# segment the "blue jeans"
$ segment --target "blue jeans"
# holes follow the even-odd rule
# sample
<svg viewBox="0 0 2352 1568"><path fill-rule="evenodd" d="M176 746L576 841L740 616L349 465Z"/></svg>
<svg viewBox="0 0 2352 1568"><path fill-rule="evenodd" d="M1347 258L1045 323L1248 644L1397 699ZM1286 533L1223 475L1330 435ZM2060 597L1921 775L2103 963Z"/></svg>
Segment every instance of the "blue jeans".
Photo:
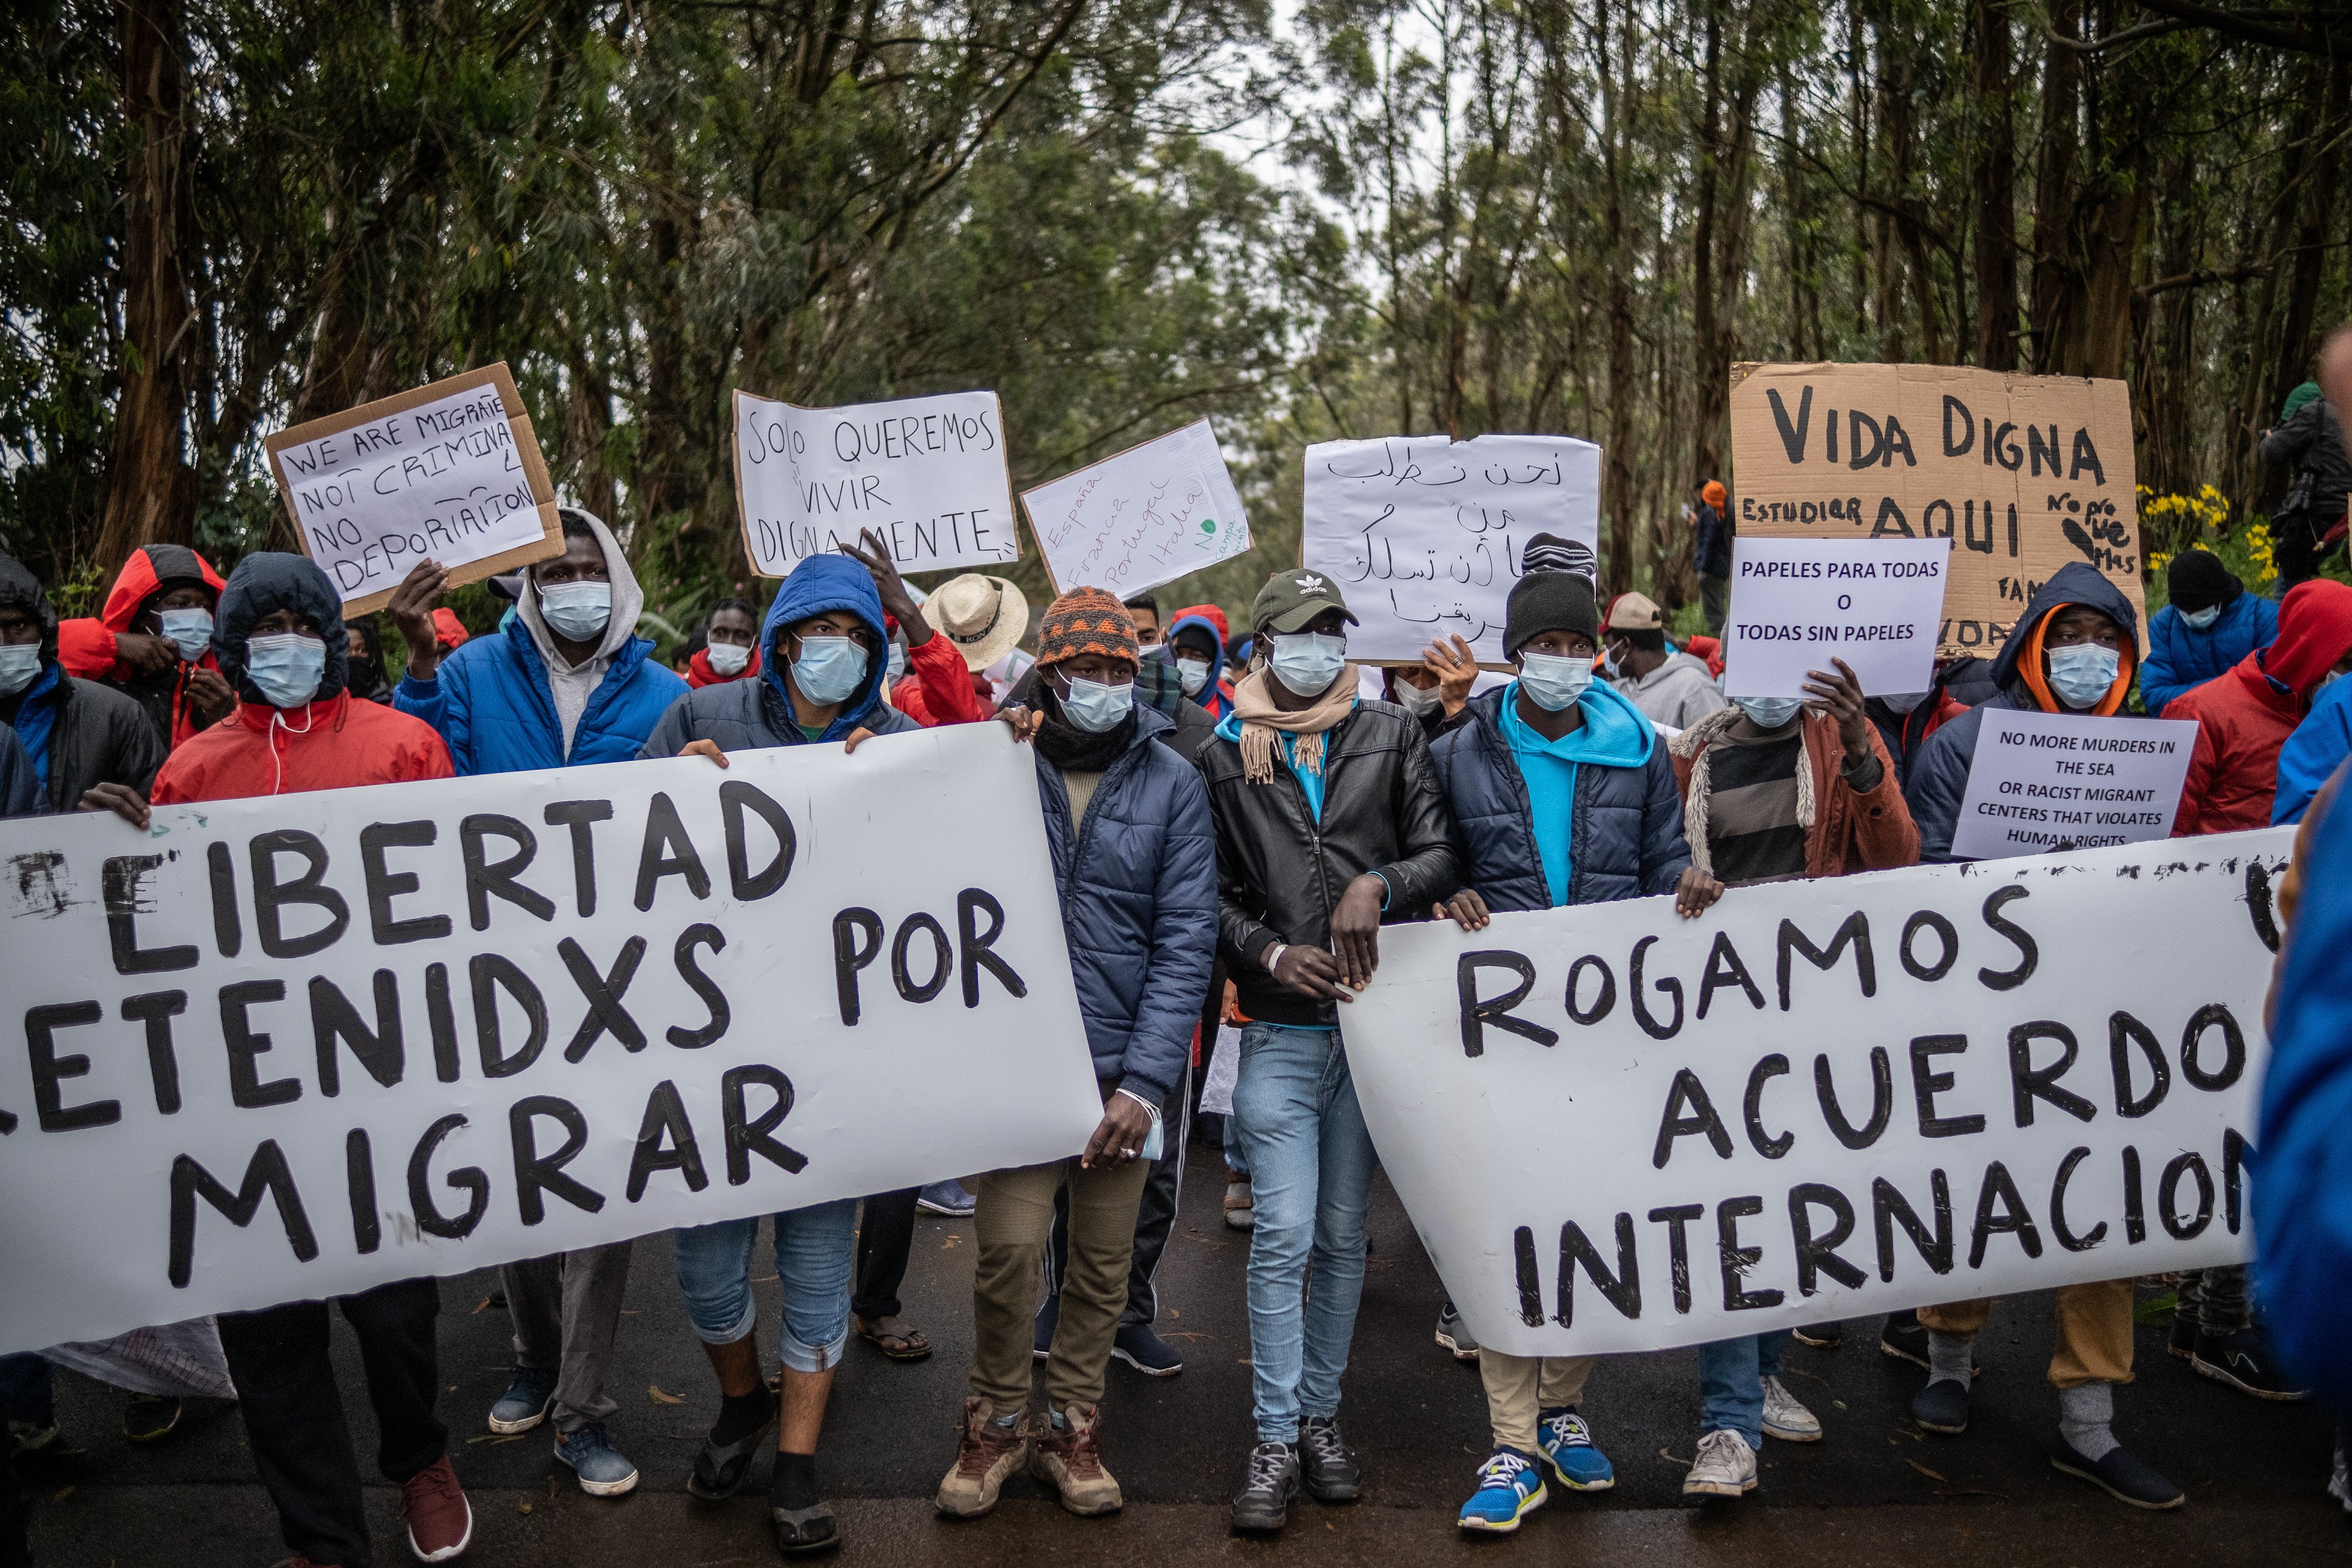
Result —
<svg viewBox="0 0 2352 1568"><path fill-rule="evenodd" d="M1241 1145L1241 1138L1236 1116L1228 1113L1223 1119L1223 1142L1225 1163L1230 1177L1246 1178L1249 1173Z"/></svg>
<svg viewBox="0 0 2352 1568"><path fill-rule="evenodd" d="M1247 1273L1255 1422L1260 1441L1296 1442L1301 1416L1335 1416L1363 1281L1369 1186L1377 1158L1360 1109L1339 1030L1285 1028L1253 1022L1244 1030L1234 1118L1250 1173L1255 1219Z"/></svg>
<svg viewBox="0 0 2352 1568"><path fill-rule="evenodd" d="M773 1218L773 1256L783 1295L780 1344L782 1364L796 1372L820 1373L838 1364L847 1341L856 1202L853 1197L777 1214ZM755 1217L674 1231L674 1263L679 1289L695 1332L707 1344L731 1344L754 1333L757 1310L750 1280L760 1220Z"/></svg>
<svg viewBox="0 0 2352 1568"><path fill-rule="evenodd" d="M1740 1432L1752 1450L1762 1450L1763 1378L1779 1376L1790 1331L1782 1330L1719 1341L1699 1347L1699 1380L1703 1404L1701 1433L1727 1428Z"/></svg>

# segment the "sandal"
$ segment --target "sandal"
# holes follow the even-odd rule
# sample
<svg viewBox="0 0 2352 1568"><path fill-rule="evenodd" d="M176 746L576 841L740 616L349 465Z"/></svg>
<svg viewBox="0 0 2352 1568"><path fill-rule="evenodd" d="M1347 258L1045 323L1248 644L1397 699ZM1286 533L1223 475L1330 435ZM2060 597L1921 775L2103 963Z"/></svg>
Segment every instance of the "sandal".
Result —
<svg viewBox="0 0 2352 1568"><path fill-rule="evenodd" d="M859 1336L872 1343L885 1357L895 1361L912 1362L928 1358L932 1353L932 1347L920 1331L904 1326L901 1320L894 1316L867 1320L853 1317L853 1326Z"/></svg>

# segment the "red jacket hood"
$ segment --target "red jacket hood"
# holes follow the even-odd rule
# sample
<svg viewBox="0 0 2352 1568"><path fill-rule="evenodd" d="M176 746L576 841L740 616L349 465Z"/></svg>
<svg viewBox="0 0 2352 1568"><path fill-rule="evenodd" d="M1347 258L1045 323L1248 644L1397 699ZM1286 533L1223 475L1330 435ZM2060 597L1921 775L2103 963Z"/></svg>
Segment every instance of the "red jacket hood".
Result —
<svg viewBox="0 0 2352 1568"><path fill-rule="evenodd" d="M2297 698L2307 700L2334 665L2352 648L2352 586L2319 578L2301 583L2289 591L2282 601L2278 635L2268 648L2248 657L2257 660L2262 673L2287 686Z"/></svg>
<svg viewBox="0 0 2352 1568"><path fill-rule="evenodd" d="M100 619L108 631L119 633L129 632L142 604L166 581L202 580L218 596L226 583L208 561L194 549L179 545L152 544L131 551L110 591Z"/></svg>
<svg viewBox="0 0 2352 1568"><path fill-rule="evenodd" d="M1216 628L1222 643L1230 645L1232 639L1228 620L1222 609L1216 605L1204 603L1184 607L1176 611L1170 620L1170 626L1185 618L1196 616L1207 620Z"/></svg>

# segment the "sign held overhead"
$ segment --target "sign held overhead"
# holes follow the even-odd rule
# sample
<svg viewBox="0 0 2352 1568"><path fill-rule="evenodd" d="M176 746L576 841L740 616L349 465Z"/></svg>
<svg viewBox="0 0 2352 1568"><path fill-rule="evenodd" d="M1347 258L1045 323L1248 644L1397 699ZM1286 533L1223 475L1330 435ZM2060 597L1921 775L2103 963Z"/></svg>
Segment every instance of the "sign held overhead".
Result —
<svg viewBox="0 0 2352 1568"><path fill-rule="evenodd" d="M1209 421L1204 419L1025 492L1021 497L1057 593L1080 586L1100 587L1126 598L1184 576L1251 549L1249 527Z"/></svg>

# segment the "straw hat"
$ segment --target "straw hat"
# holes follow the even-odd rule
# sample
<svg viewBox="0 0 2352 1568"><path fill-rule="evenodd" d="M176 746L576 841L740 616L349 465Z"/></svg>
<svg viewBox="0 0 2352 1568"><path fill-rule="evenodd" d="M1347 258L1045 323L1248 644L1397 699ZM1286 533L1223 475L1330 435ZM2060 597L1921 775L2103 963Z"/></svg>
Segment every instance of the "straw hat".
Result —
<svg viewBox="0 0 2352 1568"><path fill-rule="evenodd" d="M971 671L985 670L1014 648L1028 629L1029 608L1019 588L1004 578L968 572L937 587L924 603L925 619L958 650Z"/></svg>

